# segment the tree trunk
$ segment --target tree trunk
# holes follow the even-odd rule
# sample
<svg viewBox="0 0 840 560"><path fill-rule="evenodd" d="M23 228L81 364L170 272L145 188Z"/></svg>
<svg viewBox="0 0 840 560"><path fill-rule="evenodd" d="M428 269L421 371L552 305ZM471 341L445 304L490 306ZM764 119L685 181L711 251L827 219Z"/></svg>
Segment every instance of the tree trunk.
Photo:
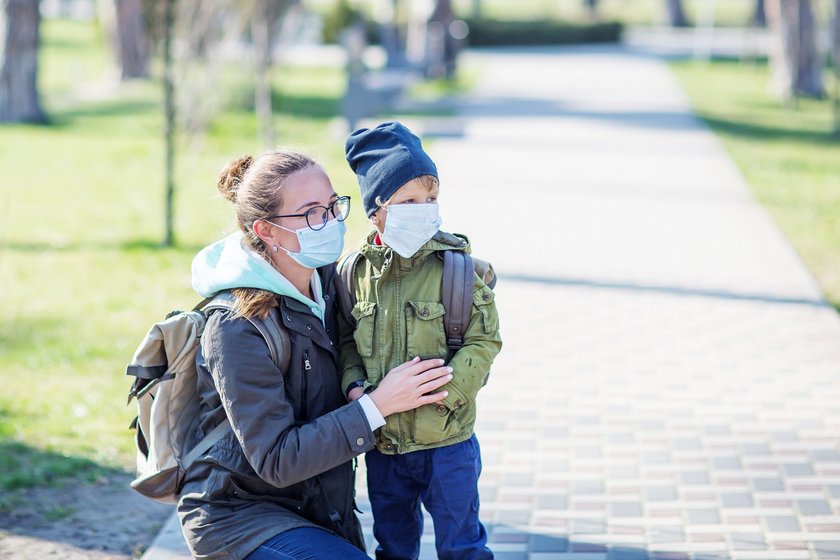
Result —
<svg viewBox="0 0 840 560"><path fill-rule="evenodd" d="M834 9L832 21L832 65L834 73L834 136L840 135L840 0L834 0Z"/></svg>
<svg viewBox="0 0 840 560"><path fill-rule="evenodd" d="M38 58L40 17L37 0L0 0L0 122L18 122L43 123L47 120L40 105L37 80L38 76Z"/></svg>
<svg viewBox="0 0 840 560"><path fill-rule="evenodd" d="M771 53L771 64L773 88L781 99L789 101L798 96L824 98L824 89L822 81L822 68L816 42L817 27L813 12L811 0L768 0L766 5L768 20L774 32L774 46Z"/></svg>
<svg viewBox="0 0 840 560"><path fill-rule="evenodd" d="M175 158L174 145L176 119L175 106L174 76L172 54L172 40L174 24L175 0L163 0L164 4L163 39L163 80L165 124L164 134L165 150L165 234L164 245L171 246L175 244L174 229L174 162Z"/></svg>
<svg viewBox="0 0 840 560"><path fill-rule="evenodd" d="M588 16L592 19L597 19L598 13L598 0L584 0L583 3L587 10Z"/></svg>
<svg viewBox="0 0 840 560"><path fill-rule="evenodd" d="M755 0L755 5L753 13L752 22L752 26L763 28L767 26L767 20L765 8L765 0Z"/></svg>
<svg viewBox="0 0 840 560"><path fill-rule="evenodd" d="M143 15L143 6L141 0L116 0L116 21L121 69L121 76L122 80L148 77L148 43Z"/></svg>
<svg viewBox="0 0 840 560"><path fill-rule="evenodd" d="M666 0L667 14L667 20L669 25L673 27L688 27L689 23L683 6L682 0Z"/></svg>
<svg viewBox="0 0 840 560"><path fill-rule="evenodd" d="M452 79L456 73L458 50L458 45L451 32L451 25L455 19L450 0L436 0L436 5L428 21L427 44L427 77Z"/></svg>
<svg viewBox="0 0 840 560"><path fill-rule="evenodd" d="M255 108L261 140L266 147L272 147L275 142L275 132L273 122L271 78L272 56L272 37L273 25L276 20L275 12L272 0L259 0L252 19L252 35L254 43L256 62Z"/></svg>
<svg viewBox="0 0 840 560"><path fill-rule="evenodd" d="M142 0L103 0L97 3L99 7L98 15L113 50L120 73L120 78L124 80L148 77L149 50L147 32L143 12L143 5Z"/></svg>

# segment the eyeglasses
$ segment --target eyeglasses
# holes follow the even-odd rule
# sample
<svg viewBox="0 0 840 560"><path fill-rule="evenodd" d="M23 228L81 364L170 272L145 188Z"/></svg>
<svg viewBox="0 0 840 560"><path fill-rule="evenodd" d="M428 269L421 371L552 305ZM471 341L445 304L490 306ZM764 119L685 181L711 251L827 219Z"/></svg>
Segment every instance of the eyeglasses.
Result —
<svg viewBox="0 0 840 560"><path fill-rule="evenodd" d="M348 217L350 209L350 196L341 196L327 206L315 206L308 209L305 213L267 216L266 220L279 218L292 217L304 217L310 229L317 231L325 227L329 220L335 217L340 223Z"/></svg>

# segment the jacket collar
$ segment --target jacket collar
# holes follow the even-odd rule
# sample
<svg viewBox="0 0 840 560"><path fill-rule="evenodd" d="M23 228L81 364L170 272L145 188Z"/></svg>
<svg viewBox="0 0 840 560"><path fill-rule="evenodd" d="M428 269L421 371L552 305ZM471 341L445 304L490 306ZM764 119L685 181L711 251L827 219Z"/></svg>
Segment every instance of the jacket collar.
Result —
<svg viewBox="0 0 840 560"><path fill-rule="evenodd" d="M435 252L449 250L460 250L470 253L470 246L468 236L461 234L455 234L439 231L410 258L404 258L387 246L382 244L374 244L377 233L374 229L367 237L360 248L361 255L371 263L376 270L381 270L387 260L391 259L398 264L401 270L408 270L414 267L418 262L422 262L426 257Z"/></svg>

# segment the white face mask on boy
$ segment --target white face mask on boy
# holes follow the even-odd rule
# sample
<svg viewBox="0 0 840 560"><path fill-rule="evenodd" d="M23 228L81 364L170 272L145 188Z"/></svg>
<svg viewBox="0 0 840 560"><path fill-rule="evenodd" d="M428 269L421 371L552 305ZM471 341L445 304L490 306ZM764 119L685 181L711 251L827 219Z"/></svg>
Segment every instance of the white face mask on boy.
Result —
<svg viewBox="0 0 840 560"><path fill-rule="evenodd" d="M442 224L438 204L397 204L386 206L387 218L381 240L404 258L410 258L427 242L436 234Z"/></svg>

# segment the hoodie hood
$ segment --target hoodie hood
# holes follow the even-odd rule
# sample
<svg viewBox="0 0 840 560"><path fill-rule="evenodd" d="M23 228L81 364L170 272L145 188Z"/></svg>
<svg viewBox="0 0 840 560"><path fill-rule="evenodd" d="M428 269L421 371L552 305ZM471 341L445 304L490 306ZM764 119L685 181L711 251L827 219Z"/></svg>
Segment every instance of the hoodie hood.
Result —
<svg viewBox="0 0 840 560"><path fill-rule="evenodd" d="M320 281L317 271L313 270L313 295L320 301L316 302L306 297L287 279L261 256L245 244L243 233L236 232L202 249L192 261L192 288L203 297L210 297L222 291L237 288L254 288L270 291L281 296L285 296L298 300L311 308L323 311L324 307L320 292ZM322 317L323 313L315 313Z"/></svg>

